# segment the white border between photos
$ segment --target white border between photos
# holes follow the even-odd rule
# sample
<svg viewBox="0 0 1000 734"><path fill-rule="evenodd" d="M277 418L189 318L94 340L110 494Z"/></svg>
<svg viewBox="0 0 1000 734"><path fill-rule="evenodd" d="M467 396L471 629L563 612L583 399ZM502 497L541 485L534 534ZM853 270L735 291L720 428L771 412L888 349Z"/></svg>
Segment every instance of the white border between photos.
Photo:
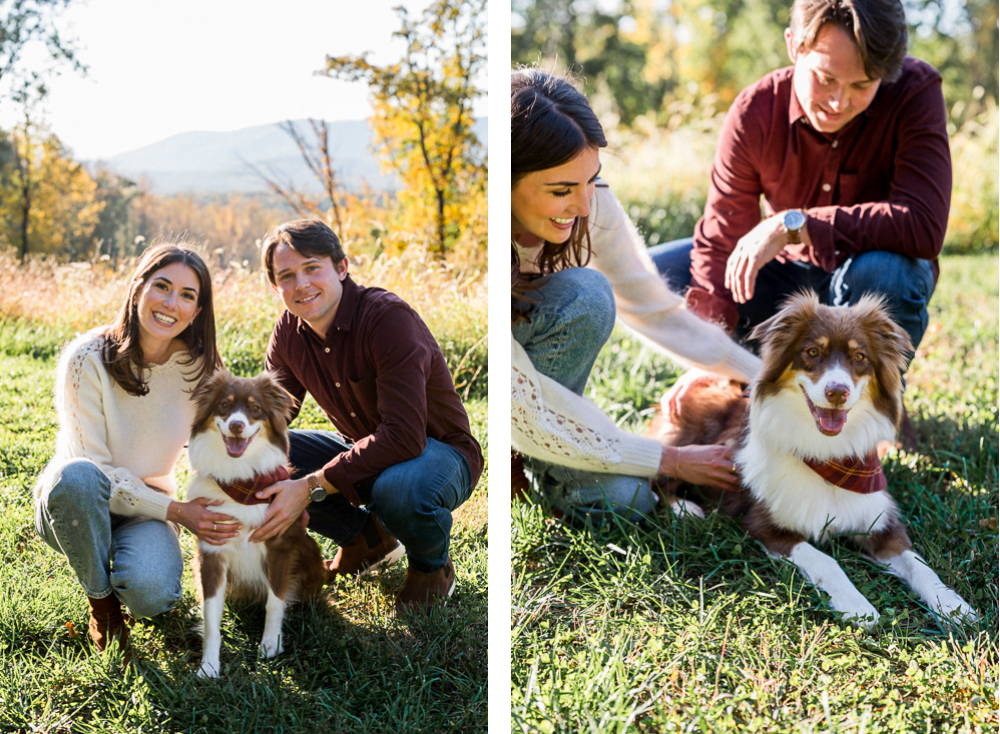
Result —
<svg viewBox="0 0 1000 734"><path fill-rule="evenodd" d="M510 608L511 590L510 543L510 464L508 458L510 443L510 355L509 340L502 337L509 331L510 303L508 295L508 244L510 240L510 220L506 216L510 199L510 127L508 110L510 57L510 4L493 0L488 7L489 34L488 43L488 149L489 153L488 194L488 262L489 276L488 317L489 341L488 364L490 377L488 390L489 522L488 566L489 580L488 603L488 680L489 730L495 733L510 731L510 681L511 659Z"/></svg>

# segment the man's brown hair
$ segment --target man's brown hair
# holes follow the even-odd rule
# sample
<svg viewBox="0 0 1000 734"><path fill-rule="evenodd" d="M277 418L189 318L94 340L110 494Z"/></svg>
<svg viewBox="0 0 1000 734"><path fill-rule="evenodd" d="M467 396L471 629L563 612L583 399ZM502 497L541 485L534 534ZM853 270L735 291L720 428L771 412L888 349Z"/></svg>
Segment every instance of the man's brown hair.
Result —
<svg viewBox="0 0 1000 734"><path fill-rule="evenodd" d="M792 8L790 25L795 50L811 50L821 29L827 23L832 23L841 27L853 38L859 51L864 68L869 78L891 82L898 78L906 52L907 34L904 10L900 0L795 0Z"/></svg>
<svg viewBox="0 0 1000 734"><path fill-rule="evenodd" d="M274 270L274 253L279 245L286 244L305 257L325 258L330 256L335 266L344 260L346 256L338 236L321 220L313 219L303 219L287 222L271 229L263 238L261 250L261 261L271 285L276 287L276 280Z"/></svg>

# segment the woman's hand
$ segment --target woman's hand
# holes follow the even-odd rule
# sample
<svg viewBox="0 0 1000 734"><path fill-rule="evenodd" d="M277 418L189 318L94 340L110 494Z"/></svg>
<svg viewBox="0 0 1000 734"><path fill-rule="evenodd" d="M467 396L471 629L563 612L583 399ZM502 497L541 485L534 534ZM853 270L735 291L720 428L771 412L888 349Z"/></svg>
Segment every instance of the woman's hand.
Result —
<svg viewBox="0 0 1000 734"><path fill-rule="evenodd" d="M659 470L659 474L676 478L693 485L710 486L733 492L741 491L739 473L734 461L733 453L724 445L692 445L681 447L673 447L667 446L663 448Z"/></svg>
<svg viewBox="0 0 1000 734"><path fill-rule="evenodd" d="M237 537L242 525L231 516L210 511L209 507L223 504L222 500L210 500L204 497L200 497L187 502L172 501L167 510L167 519L185 527L200 539L211 545L224 545L233 538Z"/></svg>

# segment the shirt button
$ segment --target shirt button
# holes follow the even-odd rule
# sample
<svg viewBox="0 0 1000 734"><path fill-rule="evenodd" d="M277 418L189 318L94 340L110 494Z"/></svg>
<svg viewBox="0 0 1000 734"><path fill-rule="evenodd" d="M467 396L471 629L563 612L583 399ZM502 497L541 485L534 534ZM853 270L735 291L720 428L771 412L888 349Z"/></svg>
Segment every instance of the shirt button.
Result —
<svg viewBox="0 0 1000 734"><path fill-rule="evenodd" d="M823 184L821 189L825 192L829 192L831 190L831 186L828 184Z"/></svg>
<svg viewBox="0 0 1000 734"><path fill-rule="evenodd" d="M341 388L339 387L341 386L339 382L336 382L335 385L337 388Z"/></svg>
<svg viewBox="0 0 1000 734"><path fill-rule="evenodd" d="M833 148L837 148L839 144L839 140L833 140L831 145L832 145Z"/></svg>
<svg viewBox="0 0 1000 734"><path fill-rule="evenodd" d="M352 416L350 417L356 417L356 414L352 412L350 415Z"/></svg>
<svg viewBox="0 0 1000 734"><path fill-rule="evenodd" d="M329 353L330 351L330 349L329 348L325 348L324 351L325 353Z"/></svg>

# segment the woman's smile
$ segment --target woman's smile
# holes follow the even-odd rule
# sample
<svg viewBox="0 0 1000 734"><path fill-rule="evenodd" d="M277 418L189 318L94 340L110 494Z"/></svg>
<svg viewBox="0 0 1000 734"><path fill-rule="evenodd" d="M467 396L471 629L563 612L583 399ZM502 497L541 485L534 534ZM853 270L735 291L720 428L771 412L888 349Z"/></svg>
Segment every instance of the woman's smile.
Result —
<svg viewBox="0 0 1000 734"><path fill-rule="evenodd" d="M533 235L543 241L562 243L569 238L578 219L590 215L590 200L593 195L595 181L600 169L598 150L594 148L587 148L563 165L526 174L513 186L511 194L512 218L512 234L520 240L521 235ZM524 242L520 243L525 246L531 246Z"/></svg>

